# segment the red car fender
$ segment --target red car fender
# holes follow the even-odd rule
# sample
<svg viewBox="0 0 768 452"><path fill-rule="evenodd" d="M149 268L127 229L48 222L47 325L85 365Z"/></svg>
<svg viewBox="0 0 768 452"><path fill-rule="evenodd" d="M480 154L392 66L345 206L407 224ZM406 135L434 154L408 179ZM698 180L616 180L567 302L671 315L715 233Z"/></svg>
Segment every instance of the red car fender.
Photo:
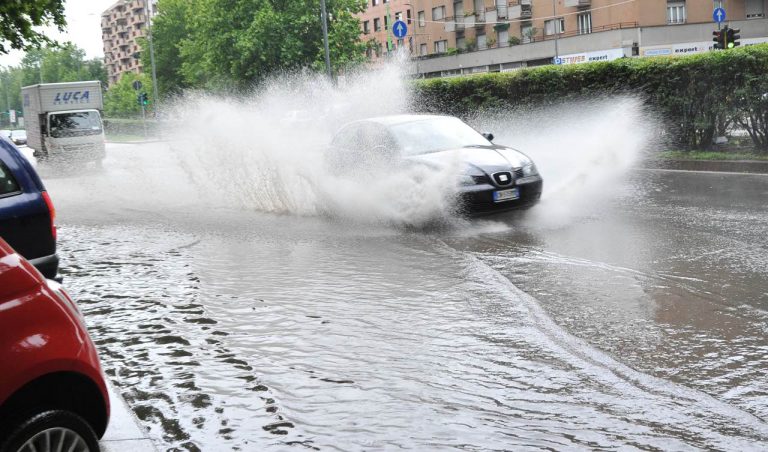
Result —
<svg viewBox="0 0 768 452"><path fill-rule="evenodd" d="M109 412L109 397L96 350L74 302L56 285L49 286L37 270L17 254L0 238L0 405L26 384L48 374L63 372L70 372L82 375L97 385L104 401L107 415Z"/></svg>

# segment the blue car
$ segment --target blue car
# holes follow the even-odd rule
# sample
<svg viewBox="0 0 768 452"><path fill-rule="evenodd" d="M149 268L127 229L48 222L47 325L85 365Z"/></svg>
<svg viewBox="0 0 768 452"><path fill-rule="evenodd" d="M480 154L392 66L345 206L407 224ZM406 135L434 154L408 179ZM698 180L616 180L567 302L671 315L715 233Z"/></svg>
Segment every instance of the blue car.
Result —
<svg viewBox="0 0 768 452"><path fill-rule="evenodd" d="M56 239L55 210L50 198L40 178L29 162L13 144L5 137L0 137L0 236L20 254L36 267L46 278L59 279L58 274L59 259L56 253Z"/></svg>

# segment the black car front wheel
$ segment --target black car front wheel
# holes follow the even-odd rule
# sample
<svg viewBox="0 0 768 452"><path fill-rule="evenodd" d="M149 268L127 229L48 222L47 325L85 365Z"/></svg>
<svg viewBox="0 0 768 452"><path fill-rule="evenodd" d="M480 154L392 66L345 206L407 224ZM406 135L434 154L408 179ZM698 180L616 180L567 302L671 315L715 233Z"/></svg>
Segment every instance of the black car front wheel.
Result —
<svg viewBox="0 0 768 452"><path fill-rule="evenodd" d="M61 451L84 452L99 452L100 450L97 437L92 427L82 418L73 412L62 410L50 410L35 415L28 418L13 429L8 438L0 447L0 452L46 452Z"/></svg>

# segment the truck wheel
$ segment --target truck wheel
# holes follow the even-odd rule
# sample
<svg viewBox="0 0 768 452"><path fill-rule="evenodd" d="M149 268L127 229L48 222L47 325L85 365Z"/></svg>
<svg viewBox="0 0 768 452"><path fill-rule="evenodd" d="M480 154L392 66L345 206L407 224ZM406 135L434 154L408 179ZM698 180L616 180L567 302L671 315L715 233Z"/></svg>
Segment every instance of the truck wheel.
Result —
<svg viewBox="0 0 768 452"><path fill-rule="evenodd" d="M13 428L8 438L0 447L0 452L29 452L36 451L45 452L61 450L65 451L88 452L100 452L98 438L89 424L75 413L63 410L50 410L32 416Z"/></svg>

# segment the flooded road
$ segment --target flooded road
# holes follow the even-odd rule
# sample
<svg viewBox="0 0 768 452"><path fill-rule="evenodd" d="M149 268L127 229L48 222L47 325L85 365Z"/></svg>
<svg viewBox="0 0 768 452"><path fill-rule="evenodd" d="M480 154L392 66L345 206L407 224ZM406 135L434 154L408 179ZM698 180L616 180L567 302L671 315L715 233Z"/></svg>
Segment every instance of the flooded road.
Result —
<svg viewBox="0 0 768 452"><path fill-rule="evenodd" d="M427 229L392 227L310 215L270 214L232 205L203 203L194 183L177 184L182 175L169 173L174 155L157 154L154 146L110 145L104 170L64 176L41 170L58 210L60 255L66 287L81 306L109 376L162 450L386 450L664 449L761 450L768 441L768 223L768 176L633 170L599 199L546 200L534 210Z"/></svg>

